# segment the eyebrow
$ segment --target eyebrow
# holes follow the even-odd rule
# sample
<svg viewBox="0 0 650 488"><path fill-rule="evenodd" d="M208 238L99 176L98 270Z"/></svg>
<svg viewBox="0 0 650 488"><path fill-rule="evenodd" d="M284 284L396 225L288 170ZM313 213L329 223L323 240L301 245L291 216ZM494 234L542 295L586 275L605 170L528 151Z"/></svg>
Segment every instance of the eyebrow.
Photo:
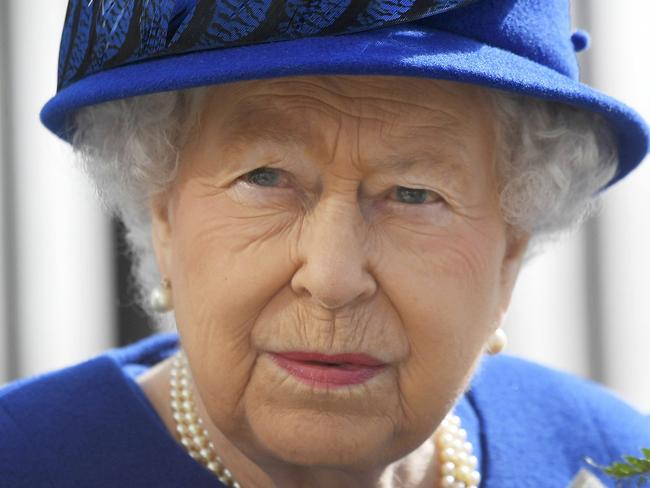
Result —
<svg viewBox="0 0 650 488"><path fill-rule="evenodd" d="M244 142L264 142L281 146L306 146L305 134L298 133L293 130L280 130L272 128L262 127L258 127L253 131L242 131L233 136Z"/></svg>
<svg viewBox="0 0 650 488"><path fill-rule="evenodd" d="M267 142L278 145L304 146L310 135L305 126L298 123L294 118L288 117L286 113L273 107L261 107L257 104L246 102L237 105L236 115L227 121L226 132L229 142L233 143L247 144L253 142ZM271 121L277 121L282 118L282 127L286 127L290 130L279 130L280 123L271 124Z"/></svg>
<svg viewBox="0 0 650 488"><path fill-rule="evenodd" d="M398 153L389 153L382 157L370 160L368 166L372 169L379 169L389 171L408 170L418 166L423 166L433 168L444 166L452 167L459 170L467 167L467 163L466 150L461 146L460 152L461 156L459 159L458 154L452 154L445 149L433 146L428 146L422 148L410 150L406 149Z"/></svg>

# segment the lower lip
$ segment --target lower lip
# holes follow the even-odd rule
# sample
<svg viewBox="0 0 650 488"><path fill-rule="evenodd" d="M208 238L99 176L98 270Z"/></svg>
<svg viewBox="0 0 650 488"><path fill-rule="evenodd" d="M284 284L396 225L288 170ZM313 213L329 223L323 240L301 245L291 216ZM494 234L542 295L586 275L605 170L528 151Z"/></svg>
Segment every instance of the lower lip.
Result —
<svg viewBox="0 0 650 488"><path fill-rule="evenodd" d="M384 370L386 366L370 366L347 364L340 366L327 366L323 364L292 360L278 354L270 354L273 361L297 379L312 386L329 387L340 387L364 383Z"/></svg>

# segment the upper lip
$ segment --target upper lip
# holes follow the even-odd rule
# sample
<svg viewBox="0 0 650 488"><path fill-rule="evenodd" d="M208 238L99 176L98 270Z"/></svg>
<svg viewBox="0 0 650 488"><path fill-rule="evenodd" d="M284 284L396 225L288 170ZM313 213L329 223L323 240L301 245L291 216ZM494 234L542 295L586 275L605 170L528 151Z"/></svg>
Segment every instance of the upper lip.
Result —
<svg viewBox="0 0 650 488"><path fill-rule="evenodd" d="M382 361L367 354L363 353L351 353L327 354L315 352L292 351L290 352L281 352L273 353L291 360L300 361L320 362L334 364L351 364L365 366L381 366L387 364Z"/></svg>

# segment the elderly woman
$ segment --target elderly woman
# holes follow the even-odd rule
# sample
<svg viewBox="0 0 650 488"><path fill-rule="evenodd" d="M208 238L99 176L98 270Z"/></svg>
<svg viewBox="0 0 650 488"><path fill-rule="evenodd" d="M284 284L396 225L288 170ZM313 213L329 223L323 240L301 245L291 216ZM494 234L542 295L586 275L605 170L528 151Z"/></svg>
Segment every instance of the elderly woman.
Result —
<svg viewBox="0 0 650 488"><path fill-rule="evenodd" d="M41 113L47 127L74 145L106 204L126 225L144 305L159 316L158 325L175 329L62 371L10 385L0 392L0 485L14 487L356 487L565 487L586 464L587 455L603 465L650 446L650 421L599 386L513 358L493 357L506 343L500 325L523 261L536 242L583 219L599 192L631 171L647 153L647 128L634 111L578 82L574 53L586 44L583 34L570 35L567 2L542 0L385 2L203 1L94 2L71 0L62 37L58 92ZM614 483L595 469L591 487Z"/></svg>

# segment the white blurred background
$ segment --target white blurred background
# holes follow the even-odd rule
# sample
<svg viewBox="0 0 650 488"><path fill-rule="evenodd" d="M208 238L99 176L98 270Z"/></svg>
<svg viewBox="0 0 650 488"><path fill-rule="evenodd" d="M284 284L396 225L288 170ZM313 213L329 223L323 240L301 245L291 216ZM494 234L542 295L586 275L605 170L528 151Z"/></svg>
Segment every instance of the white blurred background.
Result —
<svg viewBox="0 0 650 488"><path fill-rule="evenodd" d="M111 347L130 342L148 332L146 320L131 308L124 283L126 275L117 226L102 213L86 180L73 166L69 148L41 126L37 115L44 102L54 94L59 41L67 0L0 0L0 283L0 383L75 363ZM604 383L643 411L650 411L650 161L607 193L601 213L575 234L552 246L524 268L505 327L510 340L509 352ZM650 31L647 27L650 5L647 0L620 0L616 2L573 0L575 26L590 31L593 47L580 55L583 80L631 105L650 121Z"/></svg>

